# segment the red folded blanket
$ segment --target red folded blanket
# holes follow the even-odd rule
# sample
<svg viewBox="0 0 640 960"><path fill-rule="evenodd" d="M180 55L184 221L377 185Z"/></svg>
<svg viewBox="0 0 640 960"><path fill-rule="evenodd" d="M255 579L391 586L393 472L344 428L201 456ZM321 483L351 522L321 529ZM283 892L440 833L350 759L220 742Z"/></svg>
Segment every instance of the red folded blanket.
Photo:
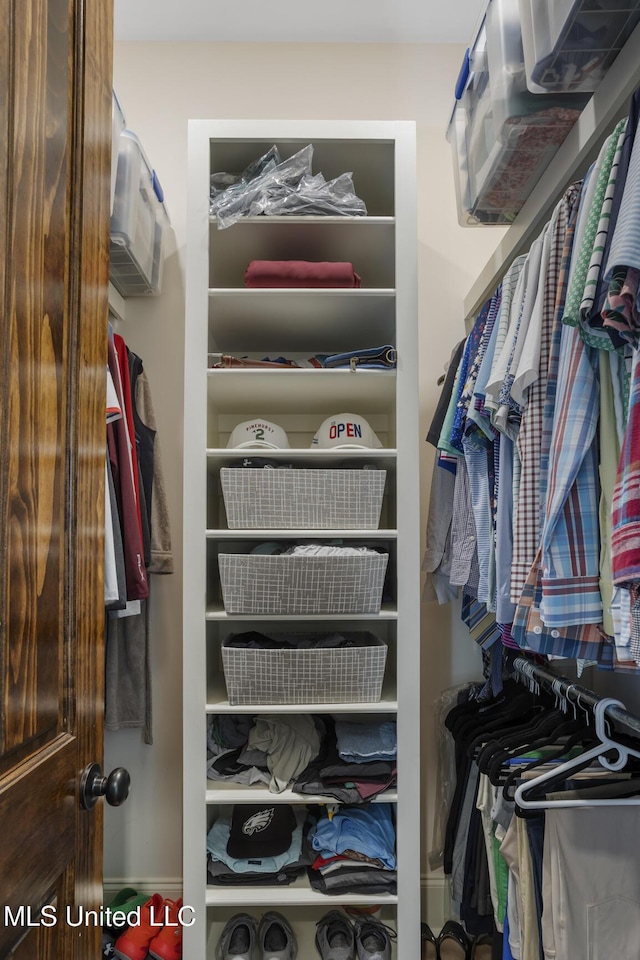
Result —
<svg viewBox="0 0 640 960"><path fill-rule="evenodd" d="M348 262L326 262L253 260L248 266L245 272L245 286L256 288L333 287L352 288L361 286L361 278L354 272L353 265Z"/></svg>

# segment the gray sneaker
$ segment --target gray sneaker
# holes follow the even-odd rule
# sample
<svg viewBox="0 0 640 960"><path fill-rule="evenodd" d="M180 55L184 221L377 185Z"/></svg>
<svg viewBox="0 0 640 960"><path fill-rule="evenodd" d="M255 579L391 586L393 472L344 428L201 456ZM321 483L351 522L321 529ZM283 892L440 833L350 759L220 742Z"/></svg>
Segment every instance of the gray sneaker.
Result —
<svg viewBox="0 0 640 960"><path fill-rule="evenodd" d="M351 922L338 910L328 912L318 923L315 941L318 952L323 960L355 960L355 941L354 928Z"/></svg>
<svg viewBox="0 0 640 960"><path fill-rule="evenodd" d="M225 925L216 946L216 960L252 960L252 954L256 941L257 921L251 915L241 913L233 916Z"/></svg>
<svg viewBox="0 0 640 960"><path fill-rule="evenodd" d="M263 915L258 928L258 941L260 949L260 960L295 960L297 953L297 942L291 926L284 916L274 911L269 911Z"/></svg>
<svg viewBox="0 0 640 960"><path fill-rule="evenodd" d="M392 952L391 941L396 939L396 931L392 928L387 926L380 921L372 918L358 918L355 922L355 938L358 960L391 960Z"/></svg>

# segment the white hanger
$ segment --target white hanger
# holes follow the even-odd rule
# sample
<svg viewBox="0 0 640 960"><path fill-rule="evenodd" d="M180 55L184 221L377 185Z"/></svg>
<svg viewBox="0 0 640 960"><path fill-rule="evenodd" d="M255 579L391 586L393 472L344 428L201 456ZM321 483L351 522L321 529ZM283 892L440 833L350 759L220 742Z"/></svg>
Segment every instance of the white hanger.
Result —
<svg viewBox="0 0 640 960"><path fill-rule="evenodd" d="M640 806L640 797L600 799L583 799L549 800L544 798L530 800L526 798L526 792L550 780L570 774L572 770L583 766L586 761L598 759L601 765L610 771L619 771L624 768L629 757L640 757L640 753L609 738L605 731L605 712L608 707L614 705L625 707L621 701L611 698L604 698L598 702L594 708L596 734L601 742L589 750L567 761L559 766L544 772L534 779L525 781L516 788L514 797L517 806L523 809L544 810L542 809L605 806ZM611 761L604 755L613 749L618 755Z"/></svg>

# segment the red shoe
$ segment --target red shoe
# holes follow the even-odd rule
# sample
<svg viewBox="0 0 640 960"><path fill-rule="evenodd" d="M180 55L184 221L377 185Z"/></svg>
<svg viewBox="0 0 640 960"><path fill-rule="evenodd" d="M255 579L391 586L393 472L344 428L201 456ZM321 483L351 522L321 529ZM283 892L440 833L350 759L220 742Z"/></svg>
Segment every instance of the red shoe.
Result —
<svg viewBox="0 0 640 960"><path fill-rule="evenodd" d="M164 901L160 894L156 893L151 897L139 908L140 922L134 926L130 926L115 942L115 955L121 960L146 960L150 944L159 932L164 922Z"/></svg>
<svg viewBox="0 0 640 960"><path fill-rule="evenodd" d="M178 918L183 905L183 900L174 901L167 899L164 902L163 918L165 926L153 938L149 946L149 955L156 960L182 960L182 938L183 930Z"/></svg>

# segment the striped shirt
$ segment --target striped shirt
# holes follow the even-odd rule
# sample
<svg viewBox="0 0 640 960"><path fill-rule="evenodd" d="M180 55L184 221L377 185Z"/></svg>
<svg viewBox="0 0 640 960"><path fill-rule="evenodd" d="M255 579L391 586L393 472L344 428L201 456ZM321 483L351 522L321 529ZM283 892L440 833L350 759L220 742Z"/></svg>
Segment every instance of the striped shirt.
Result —
<svg viewBox="0 0 640 960"><path fill-rule="evenodd" d="M610 279L616 266L634 267L640 270L640 137L636 136L632 151L619 214L614 234L612 238L607 262L605 268L605 279Z"/></svg>
<svg viewBox="0 0 640 960"><path fill-rule="evenodd" d="M558 348L561 320L581 191L581 185L577 184L570 187L559 203L551 236L545 282L543 312L540 329L540 349L537 379L529 388L517 441L517 454L521 465L519 493L515 505L513 537L513 554L511 580L511 601L517 603L540 544L541 522L541 469L543 457L543 426L546 397L550 374L554 390L557 377L557 357L552 357L551 348L555 329Z"/></svg>
<svg viewBox="0 0 640 960"><path fill-rule="evenodd" d="M588 193L585 199L584 216L586 217L581 241L576 248L576 259L572 269L571 278L563 322L574 326L579 324L582 303L587 289L586 285L592 263L598 230L601 224L603 205L616 155L619 159L619 148L622 144L626 120L620 120L612 135L607 138L600 152L589 188L589 194L593 189L593 195L590 201ZM600 266L599 259L592 293L595 293ZM593 268L595 273L597 267L594 261ZM595 187L592 186L595 177Z"/></svg>

